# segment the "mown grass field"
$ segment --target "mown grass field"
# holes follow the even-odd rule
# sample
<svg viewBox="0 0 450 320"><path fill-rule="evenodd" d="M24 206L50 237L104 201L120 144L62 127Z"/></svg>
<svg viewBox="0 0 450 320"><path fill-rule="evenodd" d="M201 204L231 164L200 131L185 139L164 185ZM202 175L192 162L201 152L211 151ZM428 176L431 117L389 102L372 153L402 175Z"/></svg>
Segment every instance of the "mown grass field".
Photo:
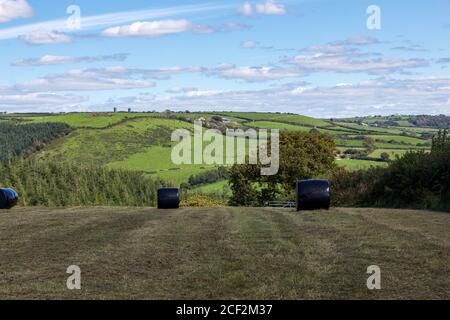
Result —
<svg viewBox="0 0 450 320"><path fill-rule="evenodd" d="M450 215L434 212L380 209L350 209L338 208L328 211L297 213L290 209L236 208L186 209L162 211L149 208L17 208L0 214L0 299L7 299L226 299L450 299ZM66 290L67 269L71 264L81 267L81 291ZM367 268L370 264L381 267L381 290L371 291L366 288Z"/></svg>

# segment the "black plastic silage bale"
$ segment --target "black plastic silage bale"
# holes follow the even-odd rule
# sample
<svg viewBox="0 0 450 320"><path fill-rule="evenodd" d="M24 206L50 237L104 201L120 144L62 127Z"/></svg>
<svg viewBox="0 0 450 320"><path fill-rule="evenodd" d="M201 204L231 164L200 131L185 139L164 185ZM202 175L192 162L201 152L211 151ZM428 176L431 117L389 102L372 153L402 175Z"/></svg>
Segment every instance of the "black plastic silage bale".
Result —
<svg viewBox="0 0 450 320"><path fill-rule="evenodd" d="M17 192L11 189L7 188L0 188L0 209L10 209L16 205L18 201L18 196Z"/></svg>
<svg viewBox="0 0 450 320"><path fill-rule="evenodd" d="M331 201L330 190L330 185L328 180L302 180L297 182L296 192L297 198L297 211L306 210L317 210L324 209L329 210Z"/></svg>
<svg viewBox="0 0 450 320"><path fill-rule="evenodd" d="M157 200L158 208L161 209L175 209L179 208L180 204L180 194L179 189L175 188L160 188L162 189L158 189L157 196Z"/></svg>

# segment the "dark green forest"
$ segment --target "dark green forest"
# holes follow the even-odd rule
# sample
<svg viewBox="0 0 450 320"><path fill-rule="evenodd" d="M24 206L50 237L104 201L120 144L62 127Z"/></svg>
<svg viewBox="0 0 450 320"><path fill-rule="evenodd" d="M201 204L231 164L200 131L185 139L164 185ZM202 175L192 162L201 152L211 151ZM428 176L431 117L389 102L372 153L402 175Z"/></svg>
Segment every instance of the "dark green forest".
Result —
<svg viewBox="0 0 450 320"><path fill-rule="evenodd" d="M419 115L414 119L410 121L413 125L421 127L429 127L441 129L450 129L450 117L445 115L438 115L434 116L430 115Z"/></svg>
<svg viewBox="0 0 450 320"><path fill-rule="evenodd" d="M144 177L141 173L121 170L114 170L93 166L81 166L77 164L23 160L3 162L0 168L0 181L2 186L11 187L19 193L19 204L25 206L150 206L154 205L157 183Z"/></svg>
<svg viewBox="0 0 450 320"><path fill-rule="evenodd" d="M159 182L155 182L143 176L142 173L123 170L112 170L98 166L73 164L65 162L61 163L42 161L35 161L26 156L40 150L57 138L69 133L72 129L64 123L49 123L21 124L2 122L0 126L0 186L14 188L19 194L19 204L25 206L153 206L155 199L155 191Z"/></svg>
<svg viewBox="0 0 450 320"><path fill-rule="evenodd" d="M0 162L4 161L9 157L19 158L27 155L28 154L39 150L56 138L70 132L70 127L63 123L43 123L23 124L19 124L8 122L0 122Z"/></svg>

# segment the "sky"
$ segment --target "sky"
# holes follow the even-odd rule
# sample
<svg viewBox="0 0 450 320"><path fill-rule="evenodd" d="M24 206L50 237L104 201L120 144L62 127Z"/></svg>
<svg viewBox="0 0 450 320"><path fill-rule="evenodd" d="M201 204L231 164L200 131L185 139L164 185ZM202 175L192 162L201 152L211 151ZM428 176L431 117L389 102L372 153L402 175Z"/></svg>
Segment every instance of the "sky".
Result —
<svg viewBox="0 0 450 320"><path fill-rule="evenodd" d="M450 114L450 1L446 0L304 0L208 1L172 0L158 1L130 0L126 1L86 0L0 0L0 112L70 112L126 110L141 111L163 110L289 112L321 118L400 114Z"/></svg>

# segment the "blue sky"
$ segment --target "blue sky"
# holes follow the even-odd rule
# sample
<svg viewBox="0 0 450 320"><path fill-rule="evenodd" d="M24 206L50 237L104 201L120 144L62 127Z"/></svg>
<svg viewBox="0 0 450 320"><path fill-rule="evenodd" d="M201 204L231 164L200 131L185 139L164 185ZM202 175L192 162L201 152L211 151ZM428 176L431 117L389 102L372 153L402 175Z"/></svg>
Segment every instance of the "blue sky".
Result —
<svg viewBox="0 0 450 320"><path fill-rule="evenodd" d="M446 0L421 1L389 0L325 0L187 1L108 1L0 0L0 111L15 112L34 112L109 111L116 107L120 110L215 110L292 112L318 117L339 117L380 114L450 114L450 2ZM379 20L381 24L379 29L368 28L367 21L374 11L366 12L374 4L380 11ZM80 20L72 13L66 11L73 5L80 9ZM68 28L67 19L75 26L79 23L80 28Z"/></svg>

